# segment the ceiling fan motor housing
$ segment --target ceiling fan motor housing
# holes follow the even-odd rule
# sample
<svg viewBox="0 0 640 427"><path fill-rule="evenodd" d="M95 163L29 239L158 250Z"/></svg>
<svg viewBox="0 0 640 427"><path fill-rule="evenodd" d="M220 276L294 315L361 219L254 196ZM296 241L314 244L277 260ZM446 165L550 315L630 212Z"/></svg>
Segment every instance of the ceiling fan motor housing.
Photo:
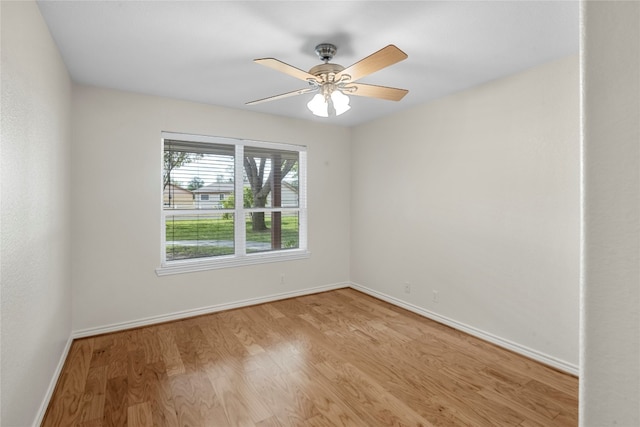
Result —
<svg viewBox="0 0 640 427"><path fill-rule="evenodd" d="M316 53L325 63L330 61L336 53L337 49L335 45L327 43L323 43L316 46L315 51Z"/></svg>
<svg viewBox="0 0 640 427"><path fill-rule="evenodd" d="M335 75L344 70L344 67L338 64L326 63L315 66L309 70L309 74L311 74L317 77L323 82L330 82L334 81Z"/></svg>

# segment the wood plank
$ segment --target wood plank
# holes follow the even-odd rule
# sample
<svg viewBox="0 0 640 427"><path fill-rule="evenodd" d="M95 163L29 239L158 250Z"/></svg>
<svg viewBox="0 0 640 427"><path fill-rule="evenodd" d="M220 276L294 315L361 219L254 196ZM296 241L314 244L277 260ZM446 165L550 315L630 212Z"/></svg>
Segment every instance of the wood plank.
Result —
<svg viewBox="0 0 640 427"><path fill-rule="evenodd" d="M164 324L163 327L159 330L157 335L163 362L164 362L168 376L184 374L185 368L179 351L175 341L175 334L172 328Z"/></svg>
<svg viewBox="0 0 640 427"><path fill-rule="evenodd" d="M224 418L229 425L236 426L253 426L255 421L260 421L270 417L271 413L267 411L259 400L249 400L245 399L246 394L242 395L241 390L247 386L246 382L238 377L233 378L225 377L219 377L212 380L212 384L218 396L220 396L222 410L219 418ZM241 380L244 384L238 388L237 380ZM257 396L251 396L256 398Z"/></svg>
<svg viewBox="0 0 640 427"><path fill-rule="evenodd" d="M282 425L275 416L273 416L269 418L261 421L255 424L256 427L282 427Z"/></svg>
<svg viewBox="0 0 640 427"><path fill-rule="evenodd" d="M183 426L198 426L203 424L205 420L201 417L201 412L197 394L197 388L190 380L189 375L185 374L173 374L169 379L174 404L178 421L178 425Z"/></svg>
<svg viewBox="0 0 640 427"><path fill-rule="evenodd" d="M94 339L84 339L75 341L72 345L60 378L50 402L48 409L43 421L42 426L60 426L71 425L80 421L80 419L84 405L82 401L85 389L91 361L93 357Z"/></svg>
<svg viewBox="0 0 640 427"><path fill-rule="evenodd" d="M144 402L128 407L127 410L127 423L128 427L150 427L154 426L152 412L149 402Z"/></svg>
<svg viewBox="0 0 640 427"><path fill-rule="evenodd" d="M350 427L359 424L360 420L358 416L335 392L332 386L328 386L326 382L318 381L311 369L305 369L305 371L300 371L290 374L289 379L300 389L305 390L311 400L321 414L306 421L311 425L322 425Z"/></svg>
<svg viewBox="0 0 640 427"><path fill-rule="evenodd" d="M405 425L422 426L429 426L433 425L404 403L388 392L378 383L356 367L348 363L337 364L327 361L313 367L321 374L316 377L325 377L331 383L336 385L336 393L344 400L353 401L351 407L356 409L359 413L360 417L366 419L370 417L373 425L401 426Z"/></svg>
<svg viewBox="0 0 640 427"><path fill-rule="evenodd" d="M219 396L214 389L206 371L200 363L198 357L198 351L191 337L195 330L200 329L196 326L191 326L189 321L185 321L174 324L175 340L186 373L180 376L180 381L171 382L172 387L177 386L183 386L178 395L174 390L174 404L177 410L179 419L181 413L188 407L190 415L200 421L195 425L204 425L208 424L219 425L226 419ZM181 420L179 425L186 425Z"/></svg>
<svg viewBox="0 0 640 427"><path fill-rule="evenodd" d="M255 389L263 402L283 425L300 425L304 424L306 420L320 414L310 398L306 394L305 392L290 381L288 377L291 374L285 373L275 375L262 371L253 371L249 381Z"/></svg>
<svg viewBox="0 0 640 427"><path fill-rule="evenodd" d="M89 371L82 400L84 402L80 419L83 422L103 419L102 418L104 411L105 397L107 382L107 365L101 365Z"/></svg>
<svg viewBox="0 0 640 427"><path fill-rule="evenodd" d="M166 368L161 360L146 365L143 373L144 383L146 385L143 390L143 398L145 402L149 402L153 417L153 424L156 426L173 426L178 425L177 415L174 405L169 379L166 373Z"/></svg>
<svg viewBox="0 0 640 427"><path fill-rule="evenodd" d="M128 372L128 355L126 337L124 333L116 333L112 334L109 334L111 338L109 347L108 348L108 359L107 378L108 380L119 377L126 376Z"/></svg>
<svg viewBox="0 0 640 427"><path fill-rule="evenodd" d="M107 426L123 426L127 424L128 408L128 381L126 376L113 378L107 381L107 386L106 391L103 424Z"/></svg>

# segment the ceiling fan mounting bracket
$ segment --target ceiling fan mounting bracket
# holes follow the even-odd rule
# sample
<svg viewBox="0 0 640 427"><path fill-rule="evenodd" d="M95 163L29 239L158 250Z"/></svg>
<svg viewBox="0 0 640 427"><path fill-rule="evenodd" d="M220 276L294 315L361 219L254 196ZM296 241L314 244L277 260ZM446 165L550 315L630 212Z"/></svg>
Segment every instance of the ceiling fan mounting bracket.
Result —
<svg viewBox="0 0 640 427"><path fill-rule="evenodd" d="M315 46L315 51L319 58L326 63L330 61L337 52L337 48L335 45L328 43L322 43Z"/></svg>

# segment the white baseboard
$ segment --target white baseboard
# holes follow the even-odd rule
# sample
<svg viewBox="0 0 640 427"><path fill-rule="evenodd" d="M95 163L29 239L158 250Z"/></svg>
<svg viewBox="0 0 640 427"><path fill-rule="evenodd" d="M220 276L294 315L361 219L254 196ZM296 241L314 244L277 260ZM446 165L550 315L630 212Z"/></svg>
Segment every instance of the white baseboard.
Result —
<svg viewBox="0 0 640 427"><path fill-rule="evenodd" d="M72 333L72 339L88 337L108 333L176 320L237 308L260 304L285 299L350 287L350 282L337 283L294 291L275 294L238 301L182 311L119 323L74 331Z"/></svg>
<svg viewBox="0 0 640 427"><path fill-rule="evenodd" d="M32 426L37 427L42 424L48 405L55 390L58 381L72 345L73 338L70 336L66 343L55 370L49 385L47 389L42 403L36 415L36 416Z"/></svg>
<svg viewBox="0 0 640 427"><path fill-rule="evenodd" d="M549 366L572 375L579 376L579 367L575 365L540 352L473 327L438 314L383 293L352 282L349 287L374 297L382 300L448 326L512 351Z"/></svg>

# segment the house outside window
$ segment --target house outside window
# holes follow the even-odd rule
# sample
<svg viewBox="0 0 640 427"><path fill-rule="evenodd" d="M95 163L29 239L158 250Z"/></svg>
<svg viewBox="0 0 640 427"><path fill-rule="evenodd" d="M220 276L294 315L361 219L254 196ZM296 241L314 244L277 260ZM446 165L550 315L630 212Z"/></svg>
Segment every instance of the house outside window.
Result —
<svg viewBox="0 0 640 427"><path fill-rule="evenodd" d="M193 202L194 194L189 190L178 185L172 183L168 183L163 189L163 203L165 207L178 208L185 207L189 207L193 206Z"/></svg>
<svg viewBox="0 0 640 427"><path fill-rule="evenodd" d="M308 258L306 229L306 148L302 146L162 132L163 154L163 185L161 266L156 271L159 275L276 261ZM198 188L186 190L187 184L197 180L202 180Z"/></svg>

